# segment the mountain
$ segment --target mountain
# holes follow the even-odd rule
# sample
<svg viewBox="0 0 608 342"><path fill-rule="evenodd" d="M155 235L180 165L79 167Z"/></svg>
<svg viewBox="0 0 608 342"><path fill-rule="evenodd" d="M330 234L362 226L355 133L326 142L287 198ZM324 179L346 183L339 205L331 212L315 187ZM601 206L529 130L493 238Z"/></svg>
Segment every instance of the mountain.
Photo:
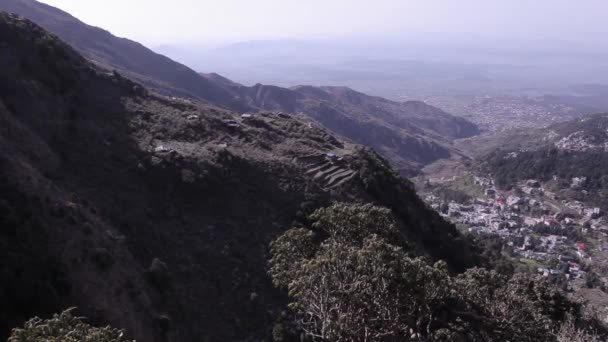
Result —
<svg viewBox="0 0 608 342"><path fill-rule="evenodd" d="M123 38L119 38L100 28L87 25L69 14L54 7L32 0L3 0L0 4L0 10L21 15L33 21L52 32L77 49L81 54L95 63L109 70L116 70L144 85L156 91L195 98L224 107L247 110L247 108L233 99L231 95L219 86L201 77L191 69L151 50L139 43Z"/></svg>
<svg viewBox="0 0 608 342"><path fill-rule="evenodd" d="M268 275L269 242L291 227L301 225L313 210L338 202L376 204L390 209L395 222L411 253L433 260L443 259L456 272L473 265L474 255L457 230L419 200L411 183L399 177L386 160L369 149L345 142L303 118L264 112L249 117L200 103L158 95L116 72L110 72L95 65L57 37L25 18L0 12L0 252L0 339L30 316L48 316L73 305L92 323L126 328L126 335L141 341L214 341L269 340L275 320L281 320L287 301L286 294L273 286Z"/></svg>
<svg viewBox="0 0 608 342"><path fill-rule="evenodd" d="M125 76L157 92L195 99L225 109L244 112L249 111L272 110L301 114L313 119L325 127L353 142L370 146L395 163L403 175L415 174L423 166L438 159L461 154L451 144L453 139L469 137L479 133L477 126L467 120L452 116L434 107L415 101L401 103L366 95L344 87L316 87L300 86L289 89L258 84L252 87L243 86L216 74L198 74L185 66L153 52L140 44L126 39L116 37L102 29L87 25L65 12L33 0L3 0L0 4L0 10L16 13L30 19L61 38L75 48L84 56L105 69L116 70Z"/></svg>
<svg viewBox="0 0 608 342"><path fill-rule="evenodd" d="M479 133L478 127L467 120L450 115L437 108L418 101L397 102L364 94L346 87L329 87L297 86L288 89L274 86L257 84L250 88L228 80L216 74L202 74L208 79L222 84L244 102L253 107L267 110L297 113L312 118L328 129L356 143L370 146L395 163L403 175L414 175L421 167L442 158L461 155L451 144L452 140L470 137Z"/></svg>

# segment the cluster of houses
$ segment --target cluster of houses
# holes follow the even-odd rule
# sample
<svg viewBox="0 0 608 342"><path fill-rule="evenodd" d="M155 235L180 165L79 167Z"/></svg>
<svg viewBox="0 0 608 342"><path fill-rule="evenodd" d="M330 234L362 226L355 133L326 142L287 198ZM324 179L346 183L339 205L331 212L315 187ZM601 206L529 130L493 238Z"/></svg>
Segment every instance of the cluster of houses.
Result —
<svg viewBox="0 0 608 342"><path fill-rule="evenodd" d="M423 194L425 201L447 219L464 227L471 233L498 235L511 249L514 257L530 260L537 266L538 272L546 276L562 274L569 279L576 279L586 276L580 265L589 263L593 259L589 246L581 241L588 233L593 232L600 236L608 237L608 224L599 208L588 208L582 202L558 200L553 194L545 190L540 182L532 179L518 184L518 196L512 191L501 191L496 188L492 179L481 177L474 177L473 183L484 191L485 196L468 200L464 203L446 202L431 192ZM552 267L547 265L558 263L561 267Z"/></svg>

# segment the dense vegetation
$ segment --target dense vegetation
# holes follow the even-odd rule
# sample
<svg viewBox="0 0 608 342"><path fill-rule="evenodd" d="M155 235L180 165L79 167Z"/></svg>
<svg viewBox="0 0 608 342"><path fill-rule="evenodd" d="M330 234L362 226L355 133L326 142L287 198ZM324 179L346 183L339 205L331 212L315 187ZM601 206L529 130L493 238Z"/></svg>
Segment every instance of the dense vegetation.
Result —
<svg viewBox="0 0 608 342"><path fill-rule="evenodd" d="M585 181L580 184L580 189L588 191L593 202L605 208L608 206L608 175L606 171L608 167L608 153L594 150L584 151L566 151L553 148L542 148L544 149L517 152L516 156L509 155L508 151L496 151L485 158L482 165L482 170L492 175L497 185L501 188L510 188L519 181L535 179L545 182L551 180L556 176L561 188L569 188L573 177L586 177Z"/></svg>
<svg viewBox="0 0 608 342"><path fill-rule="evenodd" d="M315 340L324 341L576 341L576 334L583 337L577 341L590 341L594 338L583 330L595 326L594 320L583 318L580 305L571 301L541 278L520 274L509 277L477 267L456 275L449 272L444 262L429 263L423 258L413 256L400 236L390 210L370 205L356 205L336 204L328 208L319 209L310 216L311 224L304 228L293 228L271 243L271 274L275 285L288 291L292 301L290 305L297 327ZM275 329L286 335L284 327Z"/></svg>
<svg viewBox="0 0 608 342"><path fill-rule="evenodd" d="M411 182L399 176L391 167L389 162L370 149L361 149L354 163L359 172L362 184L368 195L371 195L375 202L390 209L395 217L402 223L398 228L400 232L411 245L410 247L421 254L426 253L434 260L444 260L448 262L448 266L451 270L462 271L475 265L475 257L471 252L468 242L452 223L447 222L436 212L430 209L419 199Z"/></svg>
<svg viewBox="0 0 608 342"><path fill-rule="evenodd" d="M7 342L120 342L124 341L122 331L109 327L98 328L84 322L81 318L73 316L71 309L55 315L49 319L41 319L37 317L26 322L22 328L14 328Z"/></svg>

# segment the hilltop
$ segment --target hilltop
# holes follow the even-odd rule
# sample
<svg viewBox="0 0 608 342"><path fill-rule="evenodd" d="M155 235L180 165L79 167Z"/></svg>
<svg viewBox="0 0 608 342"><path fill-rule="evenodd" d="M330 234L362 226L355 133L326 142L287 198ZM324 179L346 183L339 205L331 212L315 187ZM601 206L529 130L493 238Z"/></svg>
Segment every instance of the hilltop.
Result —
<svg viewBox="0 0 608 342"><path fill-rule="evenodd" d="M54 35L23 17L0 13L0 139L0 252L1 336L33 315L46 316L74 305L95 324L109 324L126 329L127 335L145 341L205 339L211 341L266 339L287 303L284 293L275 288L267 275L268 243L315 210L336 202L371 203L389 208L403 238L412 252L432 260L444 259L452 270L458 271L473 265L474 256L457 230L417 198L412 184L393 171L387 161L371 150L342 140L306 118L267 111L247 116L187 99L156 94L116 72L110 72L89 61Z"/></svg>

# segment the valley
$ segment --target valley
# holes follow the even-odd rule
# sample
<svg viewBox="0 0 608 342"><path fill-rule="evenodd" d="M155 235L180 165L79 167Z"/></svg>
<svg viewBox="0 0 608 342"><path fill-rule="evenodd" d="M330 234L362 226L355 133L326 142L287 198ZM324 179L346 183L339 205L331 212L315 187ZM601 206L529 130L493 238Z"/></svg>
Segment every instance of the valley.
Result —
<svg viewBox="0 0 608 342"><path fill-rule="evenodd" d="M604 110L578 104L563 103L549 96L503 95L495 95L486 94L471 96L427 96L421 95L420 99L428 103L465 118L475 123L483 130L491 135L506 131L510 131L525 128L541 128L551 124L571 120L592 113Z"/></svg>

